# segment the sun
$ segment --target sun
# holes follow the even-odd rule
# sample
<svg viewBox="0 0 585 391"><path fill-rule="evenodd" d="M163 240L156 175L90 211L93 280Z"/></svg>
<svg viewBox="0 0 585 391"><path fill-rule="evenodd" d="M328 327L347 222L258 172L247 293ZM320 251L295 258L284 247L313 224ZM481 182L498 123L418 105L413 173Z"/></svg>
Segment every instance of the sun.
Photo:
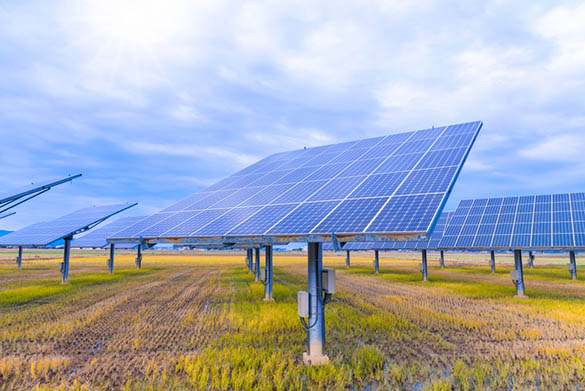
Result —
<svg viewBox="0 0 585 391"><path fill-rule="evenodd" d="M181 1L141 0L124 0L120 1L109 0L81 2L86 26L96 38L102 40L104 44L117 47L138 50L151 51L171 40L184 28L182 21L185 15L185 3Z"/></svg>

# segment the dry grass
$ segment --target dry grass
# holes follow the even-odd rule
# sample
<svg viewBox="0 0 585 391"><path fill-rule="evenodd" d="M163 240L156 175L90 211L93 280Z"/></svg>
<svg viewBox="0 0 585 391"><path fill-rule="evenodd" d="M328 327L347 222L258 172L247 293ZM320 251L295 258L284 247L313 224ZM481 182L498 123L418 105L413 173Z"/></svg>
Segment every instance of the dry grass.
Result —
<svg viewBox="0 0 585 391"><path fill-rule="evenodd" d="M320 368L306 368L300 362L305 335L296 315L296 292L306 285L306 258L275 253L275 303L262 302L263 289L244 268L244 254L195 253L146 254L141 271L134 270L133 252L122 253L116 260L116 272L112 277L106 272L106 252L74 252L69 285L60 286L56 253L34 254L40 259L25 259L23 270L17 271L11 261L0 262L0 390L126 390L248 389L271 390L337 389L498 390L574 389L585 386L585 307L585 283L568 281L564 257L537 257L535 270L526 270L528 300L515 301L509 275L511 256L498 256L498 274L490 275L486 255L447 254L447 270L437 269L436 254L431 255L430 283L421 283L416 254L383 254L380 275L374 277L370 254L354 254L351 269L344 269L344 257L328 253L324 264L338 269L338 293L327 309L327 349L333 364Z"/></svg>

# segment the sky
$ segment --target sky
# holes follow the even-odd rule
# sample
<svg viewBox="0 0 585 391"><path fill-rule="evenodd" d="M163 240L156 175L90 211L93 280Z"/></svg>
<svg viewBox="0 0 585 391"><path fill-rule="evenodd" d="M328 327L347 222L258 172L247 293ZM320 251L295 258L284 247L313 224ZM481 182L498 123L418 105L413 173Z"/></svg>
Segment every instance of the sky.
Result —
<svg viewBox="0 0 585 391"><path fill-rule="evenodd" d="M272 153L480 119L485 123L446 208L453 209L462 198L585 191L585 2L568 1L397 1L369 0L329 2L309 1L185 1L181 0L17 1L0 0L0 176L3 192L33 181L79 173L83 176L15 209L18 214L0 221L0 229L16 229L92 205L136 201L140 204L126 215L149 215Z"/></svg>

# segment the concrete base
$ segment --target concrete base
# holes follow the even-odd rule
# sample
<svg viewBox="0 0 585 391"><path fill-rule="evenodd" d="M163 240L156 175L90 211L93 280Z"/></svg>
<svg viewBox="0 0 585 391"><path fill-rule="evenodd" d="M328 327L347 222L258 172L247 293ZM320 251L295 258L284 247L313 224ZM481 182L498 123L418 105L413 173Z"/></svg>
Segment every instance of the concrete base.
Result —
<svg viewBox="0 0 585 391"><path fill-rule="evenodd" d="M303 361L305 365L316 366L328 365L329 363L329 358L327 355L317 356L309 356L306 352L304 353L303 354Z"/></svg>
<svg viewBox="0 0 585 391"><path fill-rule="evenodd" d="M525 295L515 295L514 298L521 299L526 299L530 297L526 295Z"/></svg>
<svg viewBox="0 0 585 391"><path fill-rule="evenodd" d="M268 302L273 302L276 301L272 298L264 298L263 301Z"/></svg>

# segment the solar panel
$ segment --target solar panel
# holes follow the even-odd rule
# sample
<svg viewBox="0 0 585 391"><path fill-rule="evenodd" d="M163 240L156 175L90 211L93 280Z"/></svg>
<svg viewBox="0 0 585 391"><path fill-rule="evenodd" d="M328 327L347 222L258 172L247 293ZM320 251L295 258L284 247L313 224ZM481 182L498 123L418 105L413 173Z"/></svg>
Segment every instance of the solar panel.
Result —
<svg viewBox="0 0 585 391"><path fill-rule="evenodd" d="M15 212L7 212L5 213L0 213L0 219L2 219L10 216L15 214Z"/></svg>
<svg viewBox="0 0 585 391"><path fill-rule="evenodd" d="M574 193L572 194L560 194L468 200L461 201L447 225L443 238L439 244L440 248L451 249L504 250L568 250L585 248L585 193Z"/></svg>
<svg viewBox="0 0 585 391"><path fill-rule="evenodd" d="M107 238L112 235L144 219L146 216L134 216L130 217L126 217L120 218L102 227L92 230L82 237L73 241L72 242L72 247L81 248L102 248L108 245ZM120 248L126 248L122 242L115 247ZM128 246L128 248L132 248L137 245L133 243Z"/></svg>
<svg viewBox="0 0 585 391"><path fill-rule="evenodd" d="M36 183L32 183L19 189L17 189L0 194L0 213L5 211L27 200L43 193L47 191L53 187L70 181L81 176L81 173L76 175L70 176L64 178L45 181ZM29 197L24 200L21 199L27 197Z"/></svg>
<svg viewBox="0 0 585 391"><path fill-rule="evenodd" d="M431 250L439 250L439 245L444 234L445 228L453 213L454 212L443 212L440 217L428 241L406 241L384 242L380 245L379 243L374 243L374 247L383 250L424 250L422 249Z"/></svg>
<svg viewBox="0 0 585 391"><path fill-rule="evenodd" d="M426 238L442 209L481 127L481 121L454 125L275 154L270 156L146 219L112 236L111 242L143 239L153 242L164 241L186 243L194 243L254 241L260 243L273 243L310 240L327 241L333 232L342 241L369 240L393 240L411 238Z"/></svg>
<svg viewBox="0 0 585 391"><path fill-rule="evenodd" d="M112 216L136 205L137 204L118 204L112 205L85 208L69 214L52 221L37 223L7 235L0 237L0 246L46 246L58 240L71 236L89 229L102 222Z"/></svg>

